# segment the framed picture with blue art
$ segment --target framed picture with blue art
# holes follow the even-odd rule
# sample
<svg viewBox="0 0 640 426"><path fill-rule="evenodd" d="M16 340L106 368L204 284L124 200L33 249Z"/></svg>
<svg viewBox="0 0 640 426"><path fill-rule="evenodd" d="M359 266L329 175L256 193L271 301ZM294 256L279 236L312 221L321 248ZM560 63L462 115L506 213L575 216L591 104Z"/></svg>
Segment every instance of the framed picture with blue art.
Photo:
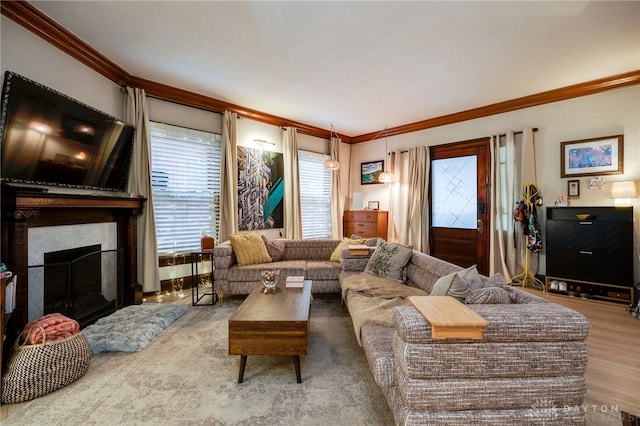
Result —
<svg viewBox="0 0 640 426"><path fill-rule="evenodd" d="M572 141L561 142L561 178L574 177L619 174L623 174L623 135L610 136Z"/></svg>
<svg viewBox="0 0 640 426"><path fill-rule="evenodd" d="M379 181L379 176L384 170L384 160L378 160L380 161L364 162L361 163L361 185L370 184L380 184L383 183Z"/></svg>

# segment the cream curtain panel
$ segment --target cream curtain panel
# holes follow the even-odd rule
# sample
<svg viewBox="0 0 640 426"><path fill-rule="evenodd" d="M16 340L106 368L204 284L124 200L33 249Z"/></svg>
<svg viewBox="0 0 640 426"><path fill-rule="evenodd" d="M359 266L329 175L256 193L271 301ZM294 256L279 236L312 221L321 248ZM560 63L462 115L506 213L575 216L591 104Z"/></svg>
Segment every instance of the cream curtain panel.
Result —
<svg viewBox="0 0 640 426"><path fill-rule="evenodd" d="M218 229L218 243L228 240L230 235L238 232L238 225L237 166L237 123L238 117L236 112L225 111L223 115L222 142L221 158L222 166L221 189L221 217Z"/></svg>
<svg viewBox="0 0 640 426"><path fill-rule="evenodd" d="M331 172L332 176L331 205L331 232L330 239L341 239L343 235L343 228L342 215L344 210L341 186L341 182L342 170L336 170ZM340 161L340 149L341 139L337 137L332 136L330 142L330 159ZM341 162L341 169L344 166Z"/></svg>
<svg viewBox="0 0 640 426"><path fill-rule="evenodd" d="M492 168L491 172L492 204L491 209L493 213L492 222L492 231L490 243L490 274L501 273L504 277L509 278L523 271L525 264L526 240L520 223L514 223L513 212L516 201L524 199L524 184L531 183L536 185L535 156L533 132L531 128L525 128L520 138L512 131L507 132L505 136L493 135L490 140ZM530 256L530 266L534 273L537 269L538 256Z"/></svg>
<svg viewBox="0 0 640 426"><path fill-rule="evenodd" d="M301 207L300 202L299 179L297 136L297 129L292 127L286 127L282 129L282 138L283 154L285 174L284 219L284 224L285 238L292 239L302 239Z"/></svg>
<svg viewBox="0 0 640 426"><path fill-rule="evenodd" d="M404 152L393 152L390 160L393 165L394 180L391 190L391 208L389 214L390 231L389 240L408 245L424 253L429 253L429 241L428 237L429 221L428 191L430 168L429 150L426 146L414 147Z"/></svg>
<svg viewBox="0 0 640 426"><path fill-rule="evenodd" d="M128 192L138 194L146 198L142 213L137 219L137 279L142 286L143 292L153 292L161 290L158 262L158 255L151 183L151 152L148 111L145 91L137 88L127 88L126 116L127 121L135 125L136 129L129 178L127 188Z"/></svg>

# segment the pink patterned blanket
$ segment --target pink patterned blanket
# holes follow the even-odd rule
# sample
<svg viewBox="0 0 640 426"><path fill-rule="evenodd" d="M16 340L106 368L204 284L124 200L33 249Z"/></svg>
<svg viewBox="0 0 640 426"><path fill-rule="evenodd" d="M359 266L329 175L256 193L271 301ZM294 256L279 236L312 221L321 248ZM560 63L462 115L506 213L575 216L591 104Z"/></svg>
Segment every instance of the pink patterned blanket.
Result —
<svg viewBox="0 0 640 426"><path fill-rule="evenodd" d="M79 332L79 326L78 322L59 313L52 313L35 320L26 325L21 335L21 340L27 344L40 344L46 342L52 342L73 336Z"/></svg>

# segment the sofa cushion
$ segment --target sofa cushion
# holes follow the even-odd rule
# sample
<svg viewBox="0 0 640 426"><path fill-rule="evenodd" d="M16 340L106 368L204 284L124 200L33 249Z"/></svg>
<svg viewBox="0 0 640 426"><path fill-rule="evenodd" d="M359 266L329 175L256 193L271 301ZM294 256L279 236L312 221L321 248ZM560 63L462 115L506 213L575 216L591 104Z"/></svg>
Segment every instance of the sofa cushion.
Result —
<svg viewBox="0 0 640 426"><path fill-rule="evenodd" d="M463 302L469 293L469 284L456 272L454 272L438 279L434 285L432 290L429 296L451 296Z"/></svg>
<svg viewBox="0 0 640 426"><path fill-rule="evenodd" d="M407 284L420 288L429 293L431 292L435 283L439 278L448 274L462 270L461 267L448 262L414 250L410 260L406 267L407 277Z"/></svg>
<svg viewBox="0 0 640 426"><path fill-rule="evenodd" d="M464 301L465 304L508 304L512 303L512 294L514 293L500 287L485 287L471 291Z"/></svg>
<svg viewBox="0 0 640 426"><path fill-rule="evenodd" d="M405 246L395 243L391 243L380 241L374 252L369 259L365 268L365 272L384 278L390 279L401 283L405 282L406 276L404 268L410 258L413 251L411 247Z"/></svg>
<svg viewBox="0 0 640 426"><path fill-rule="evenodd" d="M262 238L264 242L268 252L273 262L279 261L283 258L285 249L285 242L276 240L268 240L266 236L262 235Z"/></svg>
<svg viewBox="0 0 640 426"><path fill-rule="evenodd" d="M326 261L308 260L310 261L306 261L306 279L313 280L338 280L340 275L341 269L340 265L334 262Z"/></svg>
<svg viewBox="0 0 640 426"><path fill-rule="evenodd" d="M235 265L229 268L226 274L226 279L230 282L261 282L262 279L261 272L267 269L276 269L280 270L280 277L284 278L295 275L300 276L306 276L306 261L301 260L299 261L283 261L266 264L257 264L241 266Z"/></svg>
<svg viewBox="0 0 640 426"><path fill-rule="evenodd" d="M361 326L361 340L363 349L373 375L376 384L382 387L387 387L395 385L395 369L396 367L393 350L393 340L395 329L378 324L368 323Z"/></svg>
<svg viewBox="0 0 640 426"><path fill-rule="evenodd" d="M302 239L304 240L286 240L285 245L285 252L282 260L288 261L293 260L321 260L328 261L330 258L332 253L340 240Z"/></svg>
<svg viewBox="0 0 640 426"><path fill-rule="evenodd" d="M266 263L272 261L261 235L257 232L247 232L249 233L235 234L230 235L230 240L239 266Z"/></svg>
<svg viewBox="0 0 640 426"><path fill-rule="evenodd" d="M469 290L473 291L482 287L483 283L477 270L477 265L472 265L472 266L458 272L458 274L469 286Z"/></svg>
<svg viewBox="0 0 640 426"><path fill-rule="evenodd" d="M331 255L329 260L332 262L341 262L342 260L341 253L342 249L346 248L350 245L360 245L365 243L365 239L361 239L343 238L333 251Z"/></svg>

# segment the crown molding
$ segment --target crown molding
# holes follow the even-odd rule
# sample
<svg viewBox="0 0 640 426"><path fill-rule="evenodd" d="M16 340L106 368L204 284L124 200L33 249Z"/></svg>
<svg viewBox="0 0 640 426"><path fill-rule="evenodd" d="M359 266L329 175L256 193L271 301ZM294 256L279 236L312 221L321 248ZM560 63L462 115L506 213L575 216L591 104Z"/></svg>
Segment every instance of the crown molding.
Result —
<svg viewBox="0 0 640 426"><path fill-rule="evenodd" d="M140 78L135 76L130 78L128 86L144 89L147 95L161 99L167 100L202 109L215 112L222 113L226 110L237 113L241 117L248 118L268 124L281 127L295 127L298 132L327 139L330 137L329 130L324 129L291 120L226 102L210 97L153 81ZM351 143L351 138L346 136L340 135L344 143Z"/></svg>
<svg viewBox="0 0 640 426"><path fill-rule="evenodd" d="M143 88L148 95L175 102L220 113L226 110L236 112L239 116L277 126L293 126L301 133L328 139L331 134L330 130L308 125L284 118L225 102L220 100L131 75L106 57L34 7L26 1L1 1L1 13L5 16L118 85ZM441 116L357 136L337 135L346 143L357 143L369 141L373 139L403 134L532 107L594 94L606 91L640 84L640 69L625 73L560 88Z"/></svg>
<svg viewBox="0 0 640 426"><path fill-rule="evenodd" d="M606 91L640 84L640 69L629 72L607 77L543 92L527 96L441 116L387 129L381 132L373 132L353 137L351 143L358 143L370 141L374 138L380 138L403 134L456 123L489 116L542 105L599 93Z"/></svg>

